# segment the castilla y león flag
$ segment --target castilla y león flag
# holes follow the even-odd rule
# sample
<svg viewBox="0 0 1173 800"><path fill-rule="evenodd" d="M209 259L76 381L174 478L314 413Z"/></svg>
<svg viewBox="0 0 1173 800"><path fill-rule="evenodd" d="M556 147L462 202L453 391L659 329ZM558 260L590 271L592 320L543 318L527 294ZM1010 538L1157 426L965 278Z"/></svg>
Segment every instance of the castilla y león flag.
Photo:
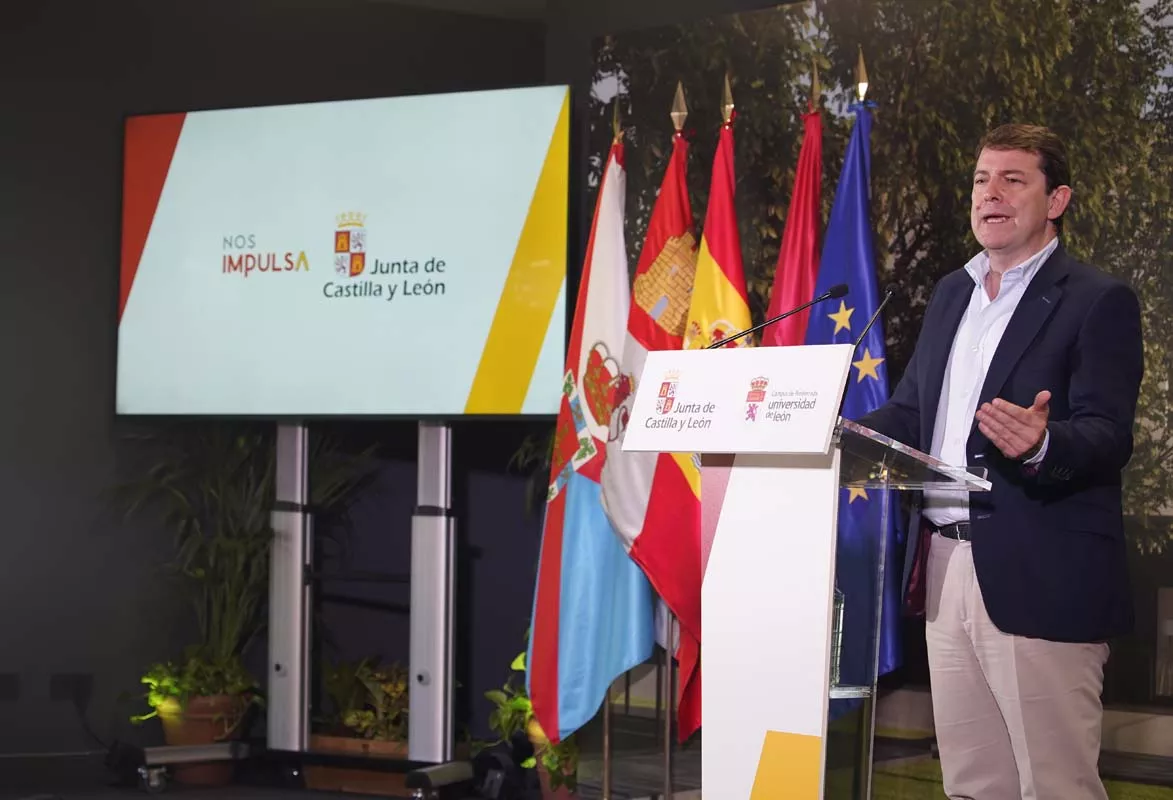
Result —
<svg viewBox="0 0 1173 800"><path fill-rule="evenodd" d="M595 716L612 681L651 656L654 639L654 598L648 579L629 556L602 507L600 476L610 455L608 445L617 435L625 410L621 405L631 391L630 375L620 368L630 296L624 233L625 185L622 142L615 142L605 165L577 298L562 387L563 397L555 434L528 655L527 686L537 720L551 741L561 741Z"/></svg>
<svg viewBox="0 0 1173 800"><path fill-rule="evenodd" d="M699 659L700 584L699 539L700 522L699 471L692 454L622 453L621 438L608 444L609 455L602 474L603 500L606 511L633 560L641 566L665 604L680 621L681 700L678 731L681 739L689 737L700 724L699 690L690 704L686 691ZM696 267L697 252L686 182L688 142L678 133L653 210L635 274L623 361L624 371L639 380L648 351L682 349Z"/></svg>

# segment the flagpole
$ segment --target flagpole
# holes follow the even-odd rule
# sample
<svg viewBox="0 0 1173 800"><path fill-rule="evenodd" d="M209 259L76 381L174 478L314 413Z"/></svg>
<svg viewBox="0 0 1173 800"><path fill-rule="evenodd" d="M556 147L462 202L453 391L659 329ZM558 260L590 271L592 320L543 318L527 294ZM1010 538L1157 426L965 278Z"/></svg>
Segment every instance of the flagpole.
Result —
<svg viewBox="0 0 1173 800"><path fill-rule="evenodd" d="M856 84L858 101L862 104L865 100L869 84L862 48L860 44L858 52L858 58L856 68Z"/></svg>
<svg viewBox="0 0 1173 800"><path fill-rule="evenodd" d="M881 518L884 522L881 532L878 573L880 577L880 601L877 605L873 663L871 671L871 691L865 702L867 717L863 724L865 739L863 744L865 753L863 782L864 798L871 798L873 793L874 756L878 682L878 660L880 640L882 632L884 554L889 506L889 496L885 486L881 502ZM856 74L858 102L864 105L869 85L869 81L863 54L862 45L859 45ZM877 316L883 305L879 305L876 311ZM887 477L885 469L883 477ZM861 109L865 114L867 109Z"/></svg>
<svg viewBox="0 0 1173 800"><path fill-rule="evenodd" d="M672 733L674 688L672 656L672 646L674 639L676 620L674 615L669 611L666 618L666 636L664 656L665 660L664 699L665 712L664 723L663 786L663 800L670 800L673 796L672 765Z"/></svg>
<svg viewBox="0 0 1173 800"><path fill-rule="evenodd" d="M883 597L882 585L884 570L884 553L886 542L886 529L889 510L889 496L886 488L882 494L880 514L883 526L880 540L879 567L881 602L877 605L875 635L870 691L861 712L861 746L860 761L862 798L871 798L873 793L874 754L878 683L878 656L882 625ZM861 105L860 111L866 114L866 109L862 107L865 103L869 82L862 46L859 44L857 62L855 70L857 102ZM878 316L882 303L873 316Z"/></svg>
<svg viewBox="0 0 1173 800"><path fill-rule="evenodd" d="M602 800L611 800L612 794L612 778L613 774L612 753L612 684L607 687L604 697L603 714L603 751ZM623 137L623 132L620 115L619 94L614 99L612 124L613 134L613 144L619 143Z"/></svg>
<svg viewBox="0 0 1173 800"><path fill-rule="evenodd" d="M817 61L812 54L812 81L811 94L808 103L808 111L813 112L821 105L821 85L818 70Z"/></svg>
<svg viewBox="0 0 1173 800"><path fill-rule="evenodd" d="M663 733L663 800L671 800L673 796L672 763L672 742L674 690L672 651L676 621L675 616L670 610L666 610L666 624L664 654L664 677L661 683L663 691L664 724ZM682 82L678 81L670 115L675 131L675 136L681 136L688 113Z"/></svg>
<svg viewBox="0 0 1173 800"><path fill-rule="evenodd" d="M602 800L611 800L612 786L612 690L610 686L606 690L604 699L603 718L603 765L602 788Z"/></svg>

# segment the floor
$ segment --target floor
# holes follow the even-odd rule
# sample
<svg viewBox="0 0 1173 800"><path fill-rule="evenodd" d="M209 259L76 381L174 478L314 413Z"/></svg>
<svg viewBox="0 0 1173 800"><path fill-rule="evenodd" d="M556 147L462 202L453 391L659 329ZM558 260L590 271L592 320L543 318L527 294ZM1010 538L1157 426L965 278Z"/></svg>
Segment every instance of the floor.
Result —
<svg viewBox="0 0 1173 800"><path fill-rule="evenodd" d="M146 796L139 787L111 786L112 774L104 765L101 753L84 757L16 761L0 758L0 800L113 800ZM663 787L662 725L653 720L617 715L613 722L613 800L659 800ZM873 800L941 800L942 794L939 764L933 756L931 740L883 739L877 739ZM1101 764L1111 800L1173 800L1173 760L1105 752ZM163 795L185 800L355 800L357 796L238 785L224 790L193 790L171 785ZM852 800L859 796L853 764L855 758L854 737L844 730L831 730L828 748L828 774L825 793L827 800ZM673 749L672 784L674 800L693 800L700 797L700 738ZM602 797L602 730L598 724L582 731L583 758L580 769L580 798L590 800Z"/></svg>

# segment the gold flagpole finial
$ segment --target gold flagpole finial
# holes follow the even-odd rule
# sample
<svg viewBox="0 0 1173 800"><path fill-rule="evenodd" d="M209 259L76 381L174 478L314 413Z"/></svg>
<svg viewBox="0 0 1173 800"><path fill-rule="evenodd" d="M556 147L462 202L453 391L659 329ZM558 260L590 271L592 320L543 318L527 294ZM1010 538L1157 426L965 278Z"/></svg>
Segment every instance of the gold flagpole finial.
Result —
<svg viewBox="0 0 1173 800"><path fill-rule="evenodd" d="M811 110L817 108L821 103L821 86L816 58L812 55L812 85L809 106Z"/></svg>
<svg viewBox="0 0 1173 800"><path fill-rule="evenodd" d="M726 73L724 79L722 110L724 124L728 125L731 122L735 106L733 100L728 72Z"/></svg>
<svg viewBox="0 0 1173 800"><path fill-rule="evenodd" d="M862 48L860 44L858 54L858 59L856 69L857 95L860 103L864 102L869 84Z"/></svg>
<svg viewBox="0 0 1173 800"><path fill-rule="evenodd" d="M612 127L613 127L614 140L617 144L623 137L623 131L621 123L620 108L620 96L617 94L614 99Z"/></svg>
<svg viewBox="0 0 1173 800"><path fill-rule="evenodd" d="M682 85L682 82L678 81L670 115L676 132L681 133L688 115L688 110Z"/></svg>

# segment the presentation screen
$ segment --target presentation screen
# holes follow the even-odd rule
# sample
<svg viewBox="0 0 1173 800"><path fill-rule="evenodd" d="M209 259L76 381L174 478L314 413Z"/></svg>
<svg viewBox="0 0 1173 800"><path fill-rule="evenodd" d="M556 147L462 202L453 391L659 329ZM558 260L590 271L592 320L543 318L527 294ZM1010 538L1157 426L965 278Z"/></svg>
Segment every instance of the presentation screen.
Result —
<svg viewBox="0 0 1173 800"><path fill-rule="evenodd" d="M559 409L564 352L569 148L567 87L536 88L139 116L126 120L116 395L117 412L126 415L357 416L555 415Z"/></svg>

